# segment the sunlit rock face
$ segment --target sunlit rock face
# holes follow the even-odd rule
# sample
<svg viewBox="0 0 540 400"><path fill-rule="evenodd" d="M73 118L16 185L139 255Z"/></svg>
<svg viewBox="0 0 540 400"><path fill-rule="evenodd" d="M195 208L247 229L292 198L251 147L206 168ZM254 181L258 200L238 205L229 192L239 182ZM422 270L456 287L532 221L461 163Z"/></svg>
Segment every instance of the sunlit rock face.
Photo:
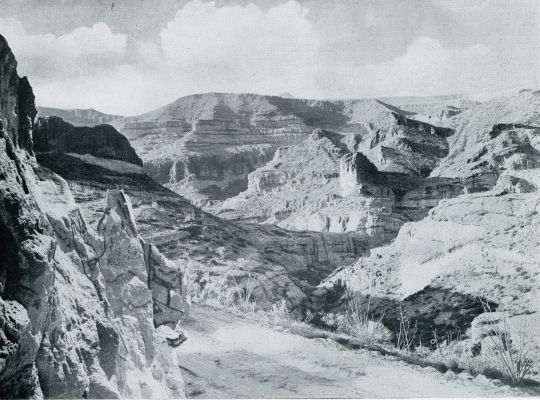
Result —
<svg viewBox="0 0 540 400"><path fill-rule="evenodd" d="M28 81L17 77L15 60L4 39L0 35L0 120L0 290L0 396L8 398L39 397L95 398L136 397L179 397L183 395L183 385L172 360L166 338L175 335L171 328L164 326L157 331L154 327L153 296L148 284L144 246L136 239L130 240L132 233L123 216L107 206L111 220L104 219L102 235L87 224L74 199L66 181L38 164L32 152L32 135L35 114L34 99ZM117 286L106 279L111 273L112 262L122 251L132 255L130 261L141 260L135 267L141 282L128 282L127 286ZM124 301L135 306L135 311L118 315L117 289L125 294ZM134 329L135 319L146 326L145 330ZM141 312L143 306L143 319L134 318L132 312ZM129 268L117 259L116 267ZM106 237L106 232L116 232L113 236ZM151 302L145 306L142 301L147 299Z"/></svg>
<svg viewBox="0 0 540 400"><path fill-rule="evenodd" d="M538 294L540 265L536 255L540 245L536 232L540 229L538 216L539 204L540 171L538 161L540 146L540 92L523 91L513 96L497 99L477 105L448 119L448 125L455 128L456 133L449 138L449 153L432 172L430 177L420 180L404 194L400 201L425 198L428 185L432 194L449 193L421 219L404 225L394 241L387 246L372 249L369 257L361 257L356 264L336 272L325 283L331 289L338 281L356 291L373 294L384 307L402 301L403 311L410 320L419 320L419 334L428 337L433 330L451 332L457 327L464 332L471 327L475 336L473 319L484 311L478 297L502 306L509 312L511 324L528 324L528 329L538 329L537 319L527 317L539 312ZM380 179L369 179L372 174L363 177L361 170L370 170L365 161L353 163L350 156L343 166L347 174L344 189L349 192L369 190L373 182L384 178L386 172L379 172ZM386 317L386 323L393 324L397 314L390 312ZM400 179L396 184L407 187L407 179Z"/></svg>
<svg viewBox="0 0 540 400"><path fill-rule="evenodd" d="M365 143L379 153L380 160L394 159L386 168L405 169L404 163L398 158L420 146L425 154L414 165L409 163L407 167L412 170L422 169L424 173L434 167L433 157L437 158L446 151L444 137L448 132L420 121L415 121L406 117L415 115L416 111L405 111L381 101L372 100L322 101L244 94L208 93L184 97L158 110L135 117L113 119L111 123L128 138L145 163L145 169L154 179L203 206L235 196L248 188L248 174L270 162L279 147L296 145L304 141L314 129L318 128L365 137ZM418 131L422 139L422 143L415 141ZM394 152L388 157L389 150Z"/></svg>
<svg viewBox="0 0 540 400"><path fill-rule="evenodd" d="M463 192L464 186L459 179L442 179L425 181L424 177L448 151L446 139L453 131L410 120L404 116L394 107L378 101L365 102L363 111L372 122L362 124L361 132L340 133L317 129L301 144L278 149L271 163L250 174L248 178L249 186L247 191L226 201L215 211L221 216L232 219L271 223L290 229L329 232L353 232L363 235L370 244L379 245L393 238L405 222L423 217L441 198L452 197ZM401 146L405 138L411 143L423 143L415 148ZM359 151L365 148L371 159ZM385 154L390 156L380 159L381 149Z"/></svg>
<svg viewBox="0 0 540 400"><path fill-rule="evenodd" d="M278 148L302 144L316 128L344 134L350 151L360 150L369 156L379 169L387 171L428 174L448 150L446 138L453 131L412 118L428 113L433 113L447 105L465 110L470 104L457 96L445 96L429 98L405 98L322 101L246 94L207 93L184 97L155 111L134 117L121 117L109 115L96 115L90 110L68 110L40 109L40 115L58 115L74 125L88 124L95 125L104 121L113 125L127 137L144 162L144 169L152 178L206 209L213 211L216 205L249 189L249 174L271 162Z"/></svg>

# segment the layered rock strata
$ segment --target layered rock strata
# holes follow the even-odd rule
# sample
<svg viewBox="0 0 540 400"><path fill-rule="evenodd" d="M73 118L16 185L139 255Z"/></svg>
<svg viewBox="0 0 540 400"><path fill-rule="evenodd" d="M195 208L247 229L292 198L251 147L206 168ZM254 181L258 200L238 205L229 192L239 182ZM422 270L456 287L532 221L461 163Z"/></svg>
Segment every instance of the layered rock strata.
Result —
<svg viewBox="0 0 540 400"><path fill-rule="evenodd" d="M397 310L400 303L407 319L418 322L419 335L428 341L434 330L450 334L459 328L465 338L472 321L485 311L478 297L493 304L493 310L498 306L508 314L511 331L515 332L527 325L528 332L539 328L537 315L540 310L538 299L540 265L536 256L540 245L536 232L540 229L538 217L540 177L538 158L540 147L540 92L522 91L514 96L498 99L478 105L451 118L449 122L457 131L449 140L449 152L423 184L434 181L451 182L454 187L465 187L466 192L454 198L442 199L421 221L405 224L394 242L387 246L373 249L369 257L363 257L354 265L336 272L326 283L329 289L339 282L361 293L371 293L388 311L384 322L392 326L399 317ZM345 185L347 190L369 190L373 184L360 171L373 169L364 162L356 163L361 169L348 168ZM470 336L476 342L474 328Z"/></svg>
<svg viewBox="0 0 540 400"><path fill-rule="evenodd" d="M43 124L35 131L36 142L41 144L36 156L39 162L66 178L85 217L96 227L102 215L101 208L108 189L112 187L121 189L133 199L133 214L139 228L140 235L145 242L145 251L150 264L155 263L154 275L162 287L155 290L154 303L154 316L158 319L158 309L176 303L175 297L169 297L164 282L178 282L178 276L162 272L159 251L176 264L191 270L190 277L209 277L212 283L217 283L228 277L233 277L238 284L250 276L256 279L257 285L254 295L261 306L270 306L284 298L292 308L306 303L312 288L337 267L351 262L366 252L369 246L361 235L349 235L310 233L300 234L276 228L233 223L221 220L200 210L178 195L155 182L136 165L115 159L108 159L84 154L84 149L75 149L80 153L65 153L65 147L57 146L60 141L51 139L56 133ZM42 148L58 149L43 153ZM121 136L117 131L110 134ZM110 149L110 153L121 154Z"/></svg>

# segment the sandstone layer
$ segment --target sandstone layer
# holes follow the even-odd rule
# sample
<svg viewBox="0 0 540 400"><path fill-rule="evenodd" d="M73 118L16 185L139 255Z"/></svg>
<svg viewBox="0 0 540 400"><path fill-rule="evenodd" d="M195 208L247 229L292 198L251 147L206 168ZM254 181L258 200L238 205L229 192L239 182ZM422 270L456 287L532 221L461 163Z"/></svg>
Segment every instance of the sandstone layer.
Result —
<svg viewBox="0 0 540 400"><path fill-rule="evenodd" d="M540 147L540 92L522 91L516 95L477 105L450 118L449 125L455 127L456 133L449 138L449 152L425 182L438 181L454 182L453 187L464 186L466 190L455 198L441 200L421 221L405 224L392 244L373 249L369 257L362 257L355 265L339 270L327 280L327 287L331 288L338 282L364 294L371 293L380 300L381 306L391 310L386 314L386 323L395 325L397 305L400 301L408 318L418 321L420 333L428 339L433 330L450 333L459 328L464 334L476 315L483 312L479 297L509 311L511 315L510 324L512 328L538 329L540 305L538 301L540 266L538 259L540 222L538 218L540 177L538 158Z"/></svg>

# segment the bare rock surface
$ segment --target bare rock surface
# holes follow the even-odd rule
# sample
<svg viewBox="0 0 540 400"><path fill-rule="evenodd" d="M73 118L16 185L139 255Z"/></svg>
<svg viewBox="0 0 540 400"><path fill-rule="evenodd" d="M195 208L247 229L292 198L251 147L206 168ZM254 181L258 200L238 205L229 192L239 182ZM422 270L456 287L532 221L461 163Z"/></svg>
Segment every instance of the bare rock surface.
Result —
<svg viewBox="0 0 540 400"><path fill-rule="evenodd" d="M419 188L434 182L444 182L451 185L446 190L453 194L439 203L421 220L404 224L392 244L373 249L369 257L362 258L354 265L336 272L327 282L329 289L339 281L359 292L372 293L387 307L395 308L401 303L409 319L417 321L427 340L433 330L452 332L458 325L464 333L476 316L484 312L478 297L486 299L508 310L514 325L519 321L537 327L540 307L538 300L540 265L536 256L539 246L536 233L540 228L537 217L539 177L538 159L539 143L539 113L538 92L520 90L518 94L477 105L448 119L447 124L457 132L448 138L449 148L448 153ZM365 181L359 172L370 170L365 164L352 178L364 191ZM385 322L391 326L398 315L394 312L387 312ZM453 304L452 310L445 304Z"/></svg>
<svg viewBox="0 0 540 400"><path fill-rule="evenodd" d="M89 155L101 158L118 160L137 165L142 166L142 161L135 152L125 137L117 134L112 126L106 125L99 125L92 127L76 127L58 117L51 116L37 119L34 135L35 139L34 144L34 148L35 152L51 152L74 153L84 155Z"/></svg>
<svg viewBox="0 0 540 400"><path fill-rule="evenodd" d="M373 138L365 142L369 147L371 142L381 161L386 160L397 165L387 165L387 168L402 169L406 166L395 157L385 156L388 147L400 153L407 152L408 141L415 139L406 132L411 130L392 117L392 113L406 117L409 125L416 123L411 118L420 113L431 113L438 108L448 105L465 108L474 103L463 100L463 96L452 96L384 98L379 101L371 99L325 101L245 94L207 93L183 97L157 110L135 117L111 117L106 122L110 123L128 138L145 163L145 169L154 179L200 205L212 207L216 199L220 201L234 196L247 189L249 173L271 161L278 147L300 144L317 128L360 136L376 136L382 127L394 125L395 129L385 129L385 133L400 132L401 138L390 139L387 135L379 139ZM57 115L76 125L85 124L93 125L102 120L90 121L83 118L83 110L40 109L40 116ZM434 164L430 157L419 160L419 166L407 166L416 169ZM434 144L432 151L441 153L440 144Z"/></svg>
<svg viewBox="0 0 540 400"><path fill-rule="evenodd" d="M183 384L178 374L170 374L174 365L167 340L156 334L151 292L149 287L143 247L138 238L128 241L132 232L125 222L133 220L115 211L113 218L102 223L102 233L114 231L115 235L107 238L108 248L104 244L104 237L89 226L77 206L66 181L38 164L32 153L32 132L35 117L34 98L27 80L17 77L15 60L4 38L0 36L0 105L0 253L0 396L9 398L46 397L88 398L144 397L183 397ZM121 251L131 252L133 261L140 260L137 264L140 282L130 281L116 288L125 294L124 300L136 308L118 315L117 293L106 279L116 267L127 267L119 260L112 262ZM145 318L140 320L134 316L142 306ZM140 322L146 324L146 330L132 329ZM150 299L150 304L142 303L142 299Z"/></svg>

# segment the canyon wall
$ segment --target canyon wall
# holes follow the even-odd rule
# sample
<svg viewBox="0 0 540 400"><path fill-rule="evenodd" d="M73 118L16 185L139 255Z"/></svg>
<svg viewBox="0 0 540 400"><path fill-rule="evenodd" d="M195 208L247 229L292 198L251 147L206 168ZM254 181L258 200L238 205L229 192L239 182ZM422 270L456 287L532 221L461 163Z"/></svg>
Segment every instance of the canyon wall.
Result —
<svg viewBox="0 0 540 400"><path fill-rule="evenodd" d="M103 398L130 397L183 397L183 383L172 358L170 339L181 334L174 329L179 318L169 318L170 326L160 324L160 313L154 313L144 247L131 231L125 230L127 216L118 210L124 206L107 208L101 231L97 232L88 225L76 204L66 181L37 163L32 150L32 132L35 114L34 97L27 80L17 76L15 59L4 38L0 36L0 248L0 339L0 396L10 398L36 397ZM128 270L136 269L141 281L115 286L106 278L120 266ZM117 301L121 291L125 296L121 299L131 306L129 313L119 309ZM131 329L135 319L146 325L143 331ZM130 265L122 262L124 255L127 251L134 262ZM179 287L174 287L178 295L182 295ZM124 248L125 239L132 244Z"/></svg>
<svg viewBox="0 0 540 400"><path fill-rule="evenodd" d="M50 125L40 123L35 132L37 160L66 179L85 218L97 229L102 215L102 206L109 188L121 189L133 199L133 214L141 236L149 248L160 252L175 264L190 270L190 277L199 277L219 286L227 279L232 282L232 276L239 285L250 276L256 280L255 297L261 307L268 307L284 298L291 308L299 307L308 301L309 294L317 284L337 267L349 264L367 252L368 246L362 235L346 235L327 233L297 233L274 227L235 223L222 220L203 211L172 191L160 185L151 178L137 165L125 161L86 154L84 148L67 148L60 139L53 139L56 132L49 130ZM164 307L171 303L166 289L159 288L154 299L154 312L157 319L158 307ZM176 282L177 276L161 273L156 269L161 282ZM110 143L115 142L113 135L123 138L118 131L110 131ZM120 158L124 153L117 150L108 150L103 154L115 154ZM75 135L85 131L75 129Z"/></svg>
<svg viewBox="0 0 540 400"><path fill-rule="evenodd" d="M457 331L466 332L475 316L483 312L479 297L508 311L511 330L527 324L527 329L538 329L537 315L540 310L538 299L540 269L537 254L540 249L537 232L540 228L538 219L540 176L538 157L540 146L540 92L526 91L477 105L450 118L447 122L456 132L449 140L449 152L428 178L423 178L404 194L401 201L407 201L408 197L425 198L427 187L433 188L433 183L442 184L444 194L448 183L455 193L442 199L419 221L406 223L392 244L372 249L369 257L362 257L353 265L335 272L324 284L330 290L338 283L363 294L372 293L381 310L386 308L385 323L395 328L400 303L406 318L418 322L417 336L429 341L435 329L439 335ZM385 172L380 172L375 182L361 172L373 170L364 157L356 156L358 162L352 162L352 157L343 160L342 168L346 171L345 189L350 192L368 190L375 184L387 183L391 195L393 185L403 186L407 181L400 178L397 182L389 181Z"/></svg>

